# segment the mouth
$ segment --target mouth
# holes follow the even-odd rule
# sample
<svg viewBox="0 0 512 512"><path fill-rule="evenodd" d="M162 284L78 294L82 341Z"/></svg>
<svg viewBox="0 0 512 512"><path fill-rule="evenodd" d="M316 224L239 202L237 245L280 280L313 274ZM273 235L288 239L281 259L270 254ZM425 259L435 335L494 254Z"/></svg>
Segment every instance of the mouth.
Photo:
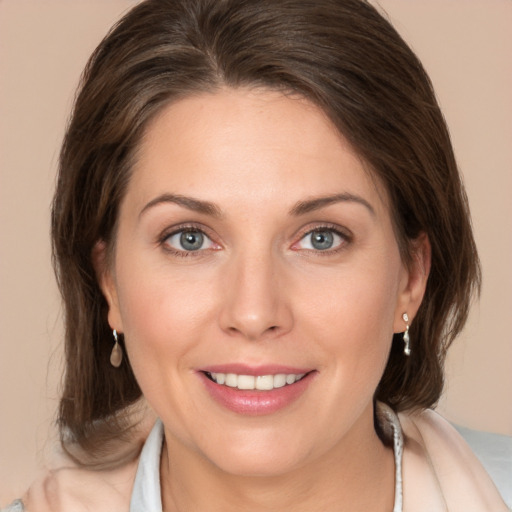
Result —
<svg viewBox="0 0 512 512"><path fill-rule="evenodd" d="M248 375L232 373L208 372L204 372L207 378L219 385L242 390L250 390L269 391L294 384L304 378L308 373L302 373L298 374L292 373L283 373L263 375Z"/></svg>
<svg viewBox="0 0 512 512"><path fill-rule="evenodd" d="M257 368L243 365L232 364L221 367L211 367L197 372L210 396L220 406L240 415L257 416L275 413L290 406L304 395L315 379L316 370L304 369L270 365Z"/></svg>

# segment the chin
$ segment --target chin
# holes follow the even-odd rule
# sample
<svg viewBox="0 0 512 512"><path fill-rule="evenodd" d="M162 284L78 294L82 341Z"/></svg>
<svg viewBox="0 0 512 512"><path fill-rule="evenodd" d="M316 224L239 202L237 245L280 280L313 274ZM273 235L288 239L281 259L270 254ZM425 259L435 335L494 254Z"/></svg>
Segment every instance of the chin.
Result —
<svg viewBox="0 0 512 512"><path fill-rule="evenodd" d="M235 456L225 458L217 464L218 469L228 474L235 476L249 478L272 478L288 474L300 466L295 454L284 457L257 457L250 459L241 459Z"/></svg>
<svg viewBox="0 0 512 512"><path fill-rule="evenodd" d="M273 477L289 473L307 463L306 459L311 450L307 451L303 448L306 444L287 439L285 443L282 439L271 439L267 439L251 440L232 440L228 445L218 444L212 449L203 454L220 470L229 474L244 477Z"/></svg>

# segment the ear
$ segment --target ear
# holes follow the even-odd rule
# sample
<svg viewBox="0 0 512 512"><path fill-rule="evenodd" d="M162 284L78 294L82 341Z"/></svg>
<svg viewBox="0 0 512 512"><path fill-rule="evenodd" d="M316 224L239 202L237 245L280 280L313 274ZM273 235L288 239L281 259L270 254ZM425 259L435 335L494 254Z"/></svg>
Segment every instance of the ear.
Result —
<svg viewBox="0 0 512 512"><path fill-rule="evenodd" d="M405 332L405 323L402 317L404 313L407 313L409 320L409 324L411 324L421 304L426 288L431 265L431 246L427 234L422 232L412 243L411 251L412 255L411 260L408 264L404 264L403 275L400 283L400 287L396 310L395 309L394 333Z"/></svg>
<svg viewBox="0 0 512 512"><path fill-rule="evenodd" d="M92 252L92 260L99 286L108 304L108 322L111 328L120 333L124 332L120 313L115 275L112 263L109 260L107 252L107 245L102 239L94 245Z"/></svg>

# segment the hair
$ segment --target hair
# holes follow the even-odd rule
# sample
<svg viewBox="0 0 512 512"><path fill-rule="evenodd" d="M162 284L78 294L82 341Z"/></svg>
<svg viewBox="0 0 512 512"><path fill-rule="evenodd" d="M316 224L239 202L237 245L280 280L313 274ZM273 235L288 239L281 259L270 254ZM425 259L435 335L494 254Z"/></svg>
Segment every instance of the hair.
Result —
<svg viewBox="0 0 512 512"><path fill-rule="evenodd" d="M91 453L99 453L108 441L128 432L132 424L128 412L142 395L127 357L119 369L111 367L109 357L113 341L107 318L108 307L97 280L91 254L99 240L111 250L115 245L116 221L137 149L148 122L169 103L193 94L215 91L222 87L256 87L303 96L323 110L387 190L397 241L404 262L411 261L414 240L424 232L429 238L433 258L424 298L410 331L414 351L405 358L401 336L395 335L387 365L374 397L397 410L432 407L438 401L443 387L443 368L446 350L465 323L473 293L480 288L480 268L472 232L467 200L452 150L449 134L429 79L417 57L383 16L365 0L147 0L136 6L116 24L94 52L85 68L60 156L59 174L52 212L53 261L64 304L66 369L58 419L64 446L74 444Z"/></svg>

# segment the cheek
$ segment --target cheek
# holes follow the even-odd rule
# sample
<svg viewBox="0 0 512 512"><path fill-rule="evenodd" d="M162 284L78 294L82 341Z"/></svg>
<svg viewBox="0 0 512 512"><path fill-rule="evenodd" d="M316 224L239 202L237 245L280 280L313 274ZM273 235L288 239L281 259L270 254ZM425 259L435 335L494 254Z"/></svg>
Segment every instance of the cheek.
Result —
<svg viewBox="0 0 512 512"><path fill-rule="evenodd" d="M308 295L312 315L318 317L324 316L324 324L326 328L332 327L338 329L341 337L345 338L344 332L349 343L350 338L358 338L366 333L370 344L377 333L382 330L389 334L393 333L393 323L398 294L398 280L395 273L388 267L384 268L375 268L372 269L363 268L358 271L352 268L345 272L333 275L315 299Z"/></svg>
<svg viewBox="0 0 512 512"><path fill-rule="evenodd" d="M305 294L309 299L303 303L306 311L302 316L313 320L309 328L319 342L325 352L338 360L337 371L344 373L339 377L358 385L371 376L372 384L379 381L387 360L394 331L393 326L399 291L399 283L398 278L401 265L398 254L390 253L383 260L386 264L381 263L379 258L358 266L353 266L330 277L322 291L314 296Z"/></svg>
<svg viewBox="0 0 512 512"><path fill-rule="evenodd" d="M172 410L172 419L168 421L184 440L187 436L187 409L190 405L183 397L191 394L187 384L195 361L194 356L200 349L205 332L208 313L211 309L210 294L206 292L198 281L178 277L142 262L136 266L119 266L119 273L124 272L118 281L125 284L119 287L119 307L123 322L125 343L128 357L137 381L147 401L160 417L165 418Z"/></svg>
<svg viewBox="0 0 512 512"><path fill-rule="evenodd" d="M211 295L204 288L204 281L200 279L188 279L186 275L179 277L140 258L136 263L119 261L118 270L118 296L120 314L123 322L125 341L130 360L138 378L141 372L149 372L160 368L165 369L180 364L187 364L180 357L192 349L199 339L199 334L205 322L205 317L210 309Z"/></svg>

